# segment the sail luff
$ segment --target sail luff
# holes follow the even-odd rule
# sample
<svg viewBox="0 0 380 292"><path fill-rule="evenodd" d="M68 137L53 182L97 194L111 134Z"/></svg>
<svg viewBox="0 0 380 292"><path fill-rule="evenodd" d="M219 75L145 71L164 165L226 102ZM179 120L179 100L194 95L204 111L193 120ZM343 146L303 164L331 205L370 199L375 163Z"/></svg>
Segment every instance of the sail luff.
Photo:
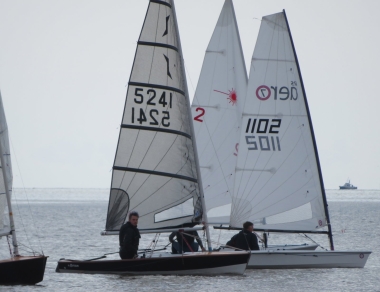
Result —
<svg viewBox="0 0 380 292"><path fill-rule="evenodd" d="M200 197L202 206L203 214L203 220L205 225L207 245L209 251L213 251L212 250L211 238L209 230L207 214L207 210L204 196L202 180L199 162L199 159L197 147L195 134L194 130L194 126L191 119L189 121L190 127L193 145L195 159L197 171L197 180L199 187ZM183 80L185 91L185 95L187 98L188 110L189 118L193 117L192 116L187 83L185 68L184 69L185 64L183 55L181 55L182 62L183 64L182 68ZM177 18L175 11L174 0L173 0L172 4L172 8L174 12L174 20L178 28ZM178 45L181 53L182 51L180 37L177 29L177 33Z"/></svg>
<svg viewBox="0 0 380 292"><path fill-rule="evenodd" d="M1 169L2 171L5 190L8 207L9 218L10 228L10 232L12 236L12 242L14 250L13 252L15 256L19 255L15 226L13 215L11 200L11 187L8 182L8 180L11 180L11 172L11 168L9 143L8 130L2 99L0 91L0 153ZM6 156L9 159L5 159ZM2 216L4 214L0 214Z"/></svg>
<svg viewBox="0 0 380 292"><path fill-rule="evenodd" d="M300 80L302 90L304 98L305 105L307 113L314 149L316 162L318 170L319 179L321 187L322 195L327 223L328 229L328 234L330 245L330 249L334 251L334 245L333 240L332 229L330 220L327 200L326 195L320 163L318 151L313 127L309 108L302 76L295 47L288 21L285 10L284 8L283 12L288 30L289 35L292 46L296 64L298 69Z"/></svg>

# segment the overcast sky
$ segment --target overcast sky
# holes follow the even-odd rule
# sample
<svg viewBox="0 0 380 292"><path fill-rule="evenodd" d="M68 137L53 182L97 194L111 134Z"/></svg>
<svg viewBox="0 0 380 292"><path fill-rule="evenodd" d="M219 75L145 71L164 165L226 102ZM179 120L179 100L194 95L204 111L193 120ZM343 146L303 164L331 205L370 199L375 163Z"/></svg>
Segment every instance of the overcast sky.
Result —
<svg viewBox="0 0 380 292"><path fill-rule="evenodd" d="M148 0L0 0L0 86L13 148L12 156L15 187L36 187L109 187L112 168L123 110L128 81L138 38L148 4ZM326 188L337 188L348 179L360 188L380 189L380 108L380 34L379 1L375 0L266 1L250 0L235 0L234 4L248 71L262 16L286 10L298 57L309 103ZM222 7L224 0L176 0L176 9L186 66L190 97L194 94L205 51Z"/></svg>

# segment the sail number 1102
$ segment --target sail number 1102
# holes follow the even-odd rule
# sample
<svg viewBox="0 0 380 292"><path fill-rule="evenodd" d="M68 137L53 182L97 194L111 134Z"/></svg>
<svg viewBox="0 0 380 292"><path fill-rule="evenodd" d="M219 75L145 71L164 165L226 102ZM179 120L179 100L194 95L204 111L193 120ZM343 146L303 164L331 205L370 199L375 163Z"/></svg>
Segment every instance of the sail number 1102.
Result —
<svg viewBox="0 0 380 292"><path fill-rule="evenodd" d="M280 140L278 135L281 124L281 119L252 119L248 119L245 132L252 134L252 135L246 135L245 138L248 150L275 151L281 151L281 147ZM253 135L255 133L260 135Z"/></svg>

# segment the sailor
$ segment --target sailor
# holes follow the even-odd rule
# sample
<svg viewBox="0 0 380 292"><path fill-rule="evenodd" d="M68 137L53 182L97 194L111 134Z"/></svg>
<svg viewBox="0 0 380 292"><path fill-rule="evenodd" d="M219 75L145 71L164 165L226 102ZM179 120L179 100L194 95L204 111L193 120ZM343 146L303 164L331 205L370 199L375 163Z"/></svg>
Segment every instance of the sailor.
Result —
<svg viewBox="0 0 380 292"><path fill-rule="evenodd" d="M138 223L139 215L136 211L131 211L129 214L129 221L120 228L119 237L120 250L119 253L121 259L130 259L137 258L137 253L139 244L139 240L141 237L139 231L137 227Z"/></svg>
<svg viewBox="0 0 380 292"><path fill-rule="evenodd" d="M169 237L169 240L172 244L172 253L176 254L176 253L180 254L183 252L190 252L192 251L197 252L199 247L201 247L202 251L205 251L205 248L204 248L201 240L198 235L197 231L186 231L185 233L181 232L172 232ZM174 240L174 237L176 237L177 241ZM193 242L195 238L197 242Z"/></svg>
<svg viewBox="0 0 380 292"><path fill-rule="evenodd" d="M230 241L228 241L226 245L230 246L235 247L242 250L259 250L258 240L256 235L253 232L254 224L248 221L243 224L243 230L239 232L239 233L233 236Z"/></svg>

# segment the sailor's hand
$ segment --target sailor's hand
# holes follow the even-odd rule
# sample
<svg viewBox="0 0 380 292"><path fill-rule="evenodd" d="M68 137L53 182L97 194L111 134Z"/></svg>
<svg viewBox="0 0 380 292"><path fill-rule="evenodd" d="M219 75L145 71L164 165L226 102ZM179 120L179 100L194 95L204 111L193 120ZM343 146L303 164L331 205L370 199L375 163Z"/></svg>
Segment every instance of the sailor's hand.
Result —
<svg viewBox="0 0 380 292"><path fill-rule="evenodd" d="M203 247L201 247L202 252L203 251L205 251L207 250Z"/></svg>

